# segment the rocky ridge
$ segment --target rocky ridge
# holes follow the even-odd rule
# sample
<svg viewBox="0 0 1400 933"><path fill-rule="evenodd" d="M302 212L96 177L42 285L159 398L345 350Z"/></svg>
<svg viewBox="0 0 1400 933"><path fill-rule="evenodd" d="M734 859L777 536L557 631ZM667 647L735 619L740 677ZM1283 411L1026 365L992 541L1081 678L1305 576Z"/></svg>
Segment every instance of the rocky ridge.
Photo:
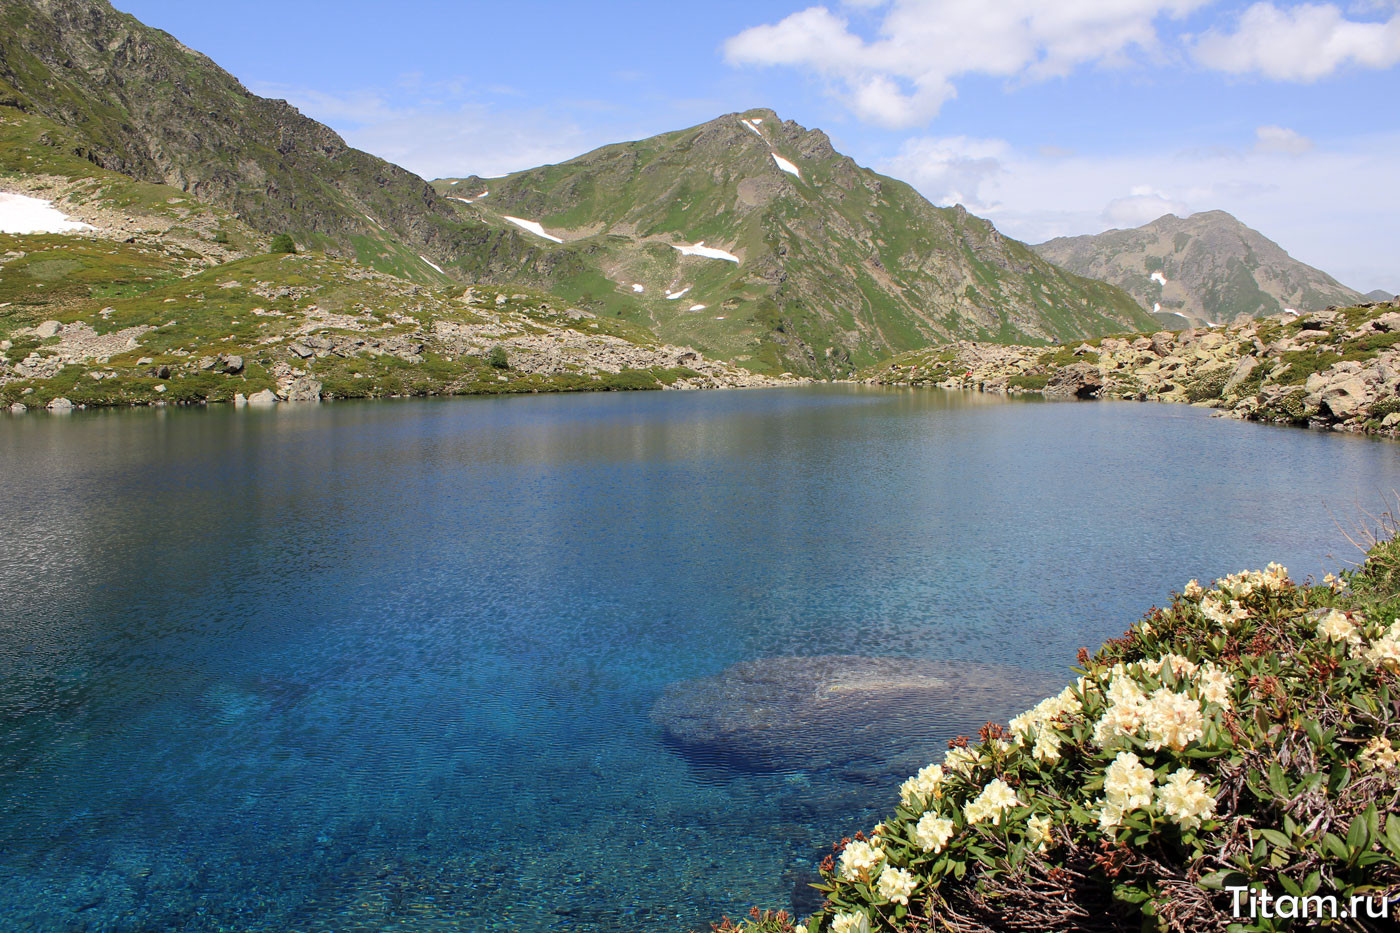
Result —
<svg viewBox="0 0 1400 933"><path fill-rule="evenodd" d="M1283 314L1223 327L1106 338L1055 349L962 342L902 356L865 374L864 382L888 385L924 385L999 393L1039 392L1050 398L1117 399L1186 403L1219 409L1223 415L1242 419L1315 426L1344 431L1400 436L1400 299L1295 315Z"/></svg>

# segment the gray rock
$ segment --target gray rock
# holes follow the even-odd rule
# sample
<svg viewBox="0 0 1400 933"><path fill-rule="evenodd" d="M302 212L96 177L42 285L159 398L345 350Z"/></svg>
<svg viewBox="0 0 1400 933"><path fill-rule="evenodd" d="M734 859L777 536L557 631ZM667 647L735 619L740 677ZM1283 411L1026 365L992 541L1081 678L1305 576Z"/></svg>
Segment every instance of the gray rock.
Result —
<svg viewBox="0 0 1400 933"><path fill-rule="evenodd" d="M48 402L47 409L52 412L65 412L73 410L75 406L71 401L64 397L58 397Z"/></svg>
<svg viewBox="0 0 1400 933"><path fill-rule="evenodd" d="M264 389L248 397L247 403L252 406L269 406L277 404L279 400L276 394L268 389Z"/></svg>
<svg viewBox="0 0 1400 933"><path fill-rule="evenodd" d="M59 321L49 320L43 322L35 327L32 332L37 337L41 339L47 339L56 336L62 327Z"/></svg>
<svg viewBox="0 0 1400 933"><path fill-rule="evenodd" d="M672 685L655 705L652 715L668 740L689 756L741 770L836 770L863 775L907 775L940 756L950 737L974 734L986 721L1004 722L1062 688L1067 679L987 664L852 656L822 656L805 658L783 657L736 664L715 676Z"/></svg>
<svg viewBox="0 0 1400 933"><path fill-rule="evenodd" d="M236 355L230 355L221 358L221 371L227 374L239 374L244 368L244 360L242 356Z"/></svg>
<svg viewBox="0 0 1400 933"><path fill-rule="evenodd" d="M285 389L285 396L288 401L298 402L309 401L319 401L321 396L322 383L309 376L304 376L294 379Z"/></svg>
<svg viewBox="0 0 1400 933"><path fill-rule="evenodd" d="M1259 362L1256 358L1249 356L1241 358L1224 385L1223 394L1228 395L1244 383L1258 366Z"/></svg>
<svg viewBox="0 0 1400 933"><path fill-rule="evenodd" d="M28 409L23 403L15 402L9 407L9 411L13 414L22 414L26 413Z"/></svg>
<svg viewBox="0 0 1400 933"><path fill-rule="evenodd" d="M1367 386L1364 380L1355 377L1334 381L1320 393L1319 406L1320 413L1329 414L1336 420L1346 420L1359 415L1370 400Z"/></svg>
<svg viewBox="0 0 1400 933"><path fill-rule="evenodd" d="M198 366L201 371L205 371L214 369L216 365L216 359L212 357L203 357L199 362Z"/></svg>
<svg viewBox="0 0 1400 933"><path fill-rule="evenodd" d="M1084 362L1068 365L1052 375L1042 394L1048 398L1074 398L1087 399L1097 397L1104 385L1104 378L1097 366Z"/></svg>
<svg viewBox="0 0 1400 933"><path fill-rule="evenodd" d="M294 343L289 346L289 350L295 355L303 359L308 359L315 355L315 351L301 343Z"/></svg>

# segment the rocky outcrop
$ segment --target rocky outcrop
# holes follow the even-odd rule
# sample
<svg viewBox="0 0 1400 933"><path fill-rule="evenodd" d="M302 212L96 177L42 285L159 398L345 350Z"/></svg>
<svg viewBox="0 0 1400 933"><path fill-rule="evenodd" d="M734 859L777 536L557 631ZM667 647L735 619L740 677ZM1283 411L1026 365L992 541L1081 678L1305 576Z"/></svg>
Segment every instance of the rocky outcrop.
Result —
<svg viewBox="0 0 1400 933"><path fill-rule="evenodd" d="M1329 309L1306 315L1279 315L1227 327L1109 338L1060 349L992 346L966 342L900 358L880 368L865 381L881 384L931 384L947 388L1007 393L1038 392L1054 398L1110 398L1192 403L1221 409L1224 414L1243 419L1310 425L1348 431L1396 435L1400 428L1400 299Z"/></svg>
<svg viewBox="0 0 1400 933"><path fill-rule="evenodd" d="M853 772L861 776L909 774L935 758L953 736L974 734L987 721L1003 722L1039 700L1053 685L1050 678L1022 670L985 664L858 656L776 657L737 664L715 676L672 685L655 705L652 715L668 740L689 756L737 769Z"/></svg>

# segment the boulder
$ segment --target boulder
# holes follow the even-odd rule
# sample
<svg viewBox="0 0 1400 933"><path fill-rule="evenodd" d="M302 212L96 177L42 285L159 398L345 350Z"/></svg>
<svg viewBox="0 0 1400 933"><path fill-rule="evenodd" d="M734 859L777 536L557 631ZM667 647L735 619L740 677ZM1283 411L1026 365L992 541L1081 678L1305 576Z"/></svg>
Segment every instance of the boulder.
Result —
<svg viewBox="0 0 1400 933"><path fill-rule="evenodd" d="M1247 380L1260 363L1257 359L1251 356L1241 357L1226 382L1223 389L1223 395L1230 395L1242 384Z"/></svg>
<svg viewBox="0 0 1400 933"><path fill-rule="evenodd" d="M1354 377L1333 381L1320 393L1319 404L1319 411L1324 414L1329 414L1336 420L1347 420L1361 414L1371 398L1368 387L1364 380Z"/></svg>
<svg viewBox="0 0 1400 933"><path fill-rule="evenodd" d="M71 401L64 397L56 397L47 404L47 409L52 412L65 412L73 410L75 406Z"/></svg>
<svg viewBox="0 0 1400 933"><path fill-rule="evenodd" d="M249 405L256 406L268 406L277 404L279 400L276 394L269 389L264 389L248 397L247 401Z"/></svg>
<svg viewBox="0 0 1400 933"><path fill-rule="evenodd" d="M53 320L45 321L33 328L32 332L34 336L43 339L51 338L57 335L61 328L60 322Z"/></svg>
<svg viewBox="0 0 1400 933"><path fill-rule="evenodd" d="M689 757L739 770L833 770L861 776L906 775L940 757L951 737L974 734L987 721L1003 723L1063 687L1063 678L989 664L839 655L773 658L736 664L717 675L672 685L654 706L651 718L662 728L665 739Z"/></svg>
<svg viewBox="0 0 1400 933"><path fill-rule="evenodd" d="M230 374L239 374L244 368L244 358L238 355L228 355L220 358L220 368L223 373Z"/></svg>
<svg viewBox="0 0 1400 933"><path fill-rule="evenodd" d="M1052 375L1043 391L1043 395L1049 398L1075 398L1086 399L1095 397L1103 390L1104 381L1103 374L1096 365L1080 362L1065 367Z"/></svg>
<svg viewBox="0 0 1400 933"><path fill-rule="evenodd" d="M294 402L313 401L319 401L321 396L322 383L309 376L301 376L293 380L285 386L284 392L286 400Z"/></svg>
<svg viewBox="0 0 1400 933"><path fill-rule="evenodd" d="M13 414L22 414L26 413L28 409L23 403L15 402L9 406L9 411Z"/></svg>
<svg viewBox="0 0 1400 933"><path fill-rule="evenodd" d="M1175 335L1170 332L1162 331L1152 335L1149 342L1149 346L1150 350L1159 356L1166 356L1171 350L1175 342Z"/></svg>

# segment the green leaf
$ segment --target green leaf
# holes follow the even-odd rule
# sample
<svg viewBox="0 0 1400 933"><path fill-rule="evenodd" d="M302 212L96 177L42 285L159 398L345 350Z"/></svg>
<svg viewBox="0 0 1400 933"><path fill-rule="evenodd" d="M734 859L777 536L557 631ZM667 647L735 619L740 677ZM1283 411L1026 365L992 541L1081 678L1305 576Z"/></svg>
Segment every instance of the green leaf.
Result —
<svg viewBox="0 0 1400 933"><path fill-rule="evenodd" d="M1268 787L1277 797L1289 797L1289 787L1283 771L1277 760L1271 762L1268 771Z"/></svg>
<svg viewBox="0 0 1400 933"><path fill-rule="evenodd" d="M1330 832L1326 832L1323 837L1323 846L1335 857L1346 860L1349 856L1349 852L1346 844L1337 836Z"/></svg>
<svg viewBox="0 0 1400 933"><path fill-rule="evenodd" d="M1387 847L1398 856L1400 856L1400 814L1392 813L1387 818L1384 840Z"/></svg>
<svg viewBox="0 0 1400 933"><path fill-rule="evenodd" d="M1289 849L1293 847L1291 841L1287 836L1282 833L1272 829L1262 829L1258 831L1267 841L1273 845L1285 849Z"/></svg>
<svg viewBox="0 0 1400 933"><path fill-rule="evenodd" d="M1281 873L1278 877L1278 881L1287 893L1296 896L1302 896L1302 889L1300 885L1290 877Z"/></svg>
<svg viewBox="0 0 1400 933"><path fill-rule="evenodd" d="M1306 877L1302 885L1302 892L1305 896L1313 894L1319 889L1321 881L1321 873L1320 869L1312 872Z"/></svg>

